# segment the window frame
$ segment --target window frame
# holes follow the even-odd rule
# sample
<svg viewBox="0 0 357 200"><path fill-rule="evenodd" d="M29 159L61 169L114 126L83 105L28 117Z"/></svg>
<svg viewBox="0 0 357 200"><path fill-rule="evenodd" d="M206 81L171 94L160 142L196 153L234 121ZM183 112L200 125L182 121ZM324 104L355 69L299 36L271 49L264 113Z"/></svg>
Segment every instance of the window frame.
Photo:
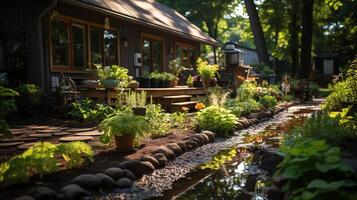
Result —
<svg viewBox="0 0 357 200"><path fill-rule="evenodd" d="M106 30L115 32L116 38L116 49L115 55L116 53L117 61L118 65L120 65L120 37L118 29L111 27L107 29L103 25L96 23L67 16L59 15L52 19L49 17L48 25L49 29L49 38L48 42L49 52L49 63L51 72L56 72L79 73L86 73L85 69L92 69L94 68L91 62L91 50L90 31L92 27L100 29L102 33ZM54 65L53 62L52 39L52 30L51 23L53 20L57 20L64 21L68 23L69 31L68 29L69 43L69 66L63 65ZM74 57L72 48L73 44L72 26L73 24L83 26L85 27L85 33L86 37L85 40L86 62L87 60L86 67L83 69L74 66L73 61L73 57ZM104 57L104 48L102 48L103 64L105 64ZM104 40L104 34L101 41L103 46Z"/></svg>
<svg viewBox="0 0 357 200"><path fill-rule="evenodd" d="M191 50L195 50L194 51L196 55L196 60L199 56L198 55L198 47L194 45L189 44L180 42L175 42L174 51L174 55L175 59L178 58L177 53L177 48L180 47L181 47L180 63L183 59L183 50L181 49L186 48L187 50L187 62L188 66L186 67L190 67L192 65L194 67L196 63L192 63L191 65L190 52Z"/></svg>
<svg viewBox="0 0 357 200"><path fill-rule="evenodd" d="M144 40L149 40L151 44L151 41L156 41L161 43L162 45L162 51L161 49L162 57L161 62L162 66L160 67L163 68L158 70L161 71L165 71L166 68L165 63L165 40L164 38L159 36L146 33L141 33L141 41L140 46L141 44L141 50L142 60L144 59L144 55L143 44ZM150 72L153 72L152 60L152 54L151 52L150 59L151 61ZM142 66L140 72L142 75L143 73L144 66L144 62L142 62ZM150 48L152 48L151 46Z"/></svg>

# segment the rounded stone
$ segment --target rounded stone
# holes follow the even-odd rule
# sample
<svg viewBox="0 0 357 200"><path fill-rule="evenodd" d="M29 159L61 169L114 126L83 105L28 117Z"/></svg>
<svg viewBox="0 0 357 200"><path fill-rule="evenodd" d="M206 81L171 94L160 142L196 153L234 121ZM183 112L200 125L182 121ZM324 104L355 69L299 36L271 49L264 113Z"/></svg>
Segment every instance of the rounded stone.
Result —
<svg viewBox="0 0 357 200"><path fill-rule="evenodd" d="M202 146L203 146L203 140L202 142L203 138L202 140L197 137L191 137L190 140L192 140L196 142L197 146L196 148Z"/></svg>
<svg viewBox="0 0 357 200"><path fill-rule="evenodd" d="M176 157L175 153L172 150L165 146L161 146L159 147L153 151L152 150L152 154L161 153L163 153L167 159L172 160Z"/></svg>
<svg viewBox="0 0 357 200"><path fill-rule="evenodd" d="M235 124L235 128L236 130L240 130L244 129L244 126L242 122L238 121L236 121Z"/></svg>
<svg viewBox="0 0 357 200"><path fill-rule="evenodd" d="M203 146L205 143L205 141L203 137L201 137L203 136L199 134L195 134L193 135L189 138L194 138L192 139L197 138L199 141L200 146Z"/></svg>
<svg viewBox="0 0 357 200"><path fill-rule="evenodd" d="M208 136L210 141L212 141L210 142L214 141L215 135L215 133L211 131L209 131L205 130L207 131L202 131L202 134L204 134Z"/></svg>
<svg viewBox="0 0 357 200"><path fill-rule="evenodd" d="M36 187L31 191L30 196L37 200L56 200L56 192L49 188L45 187Z"/></svg>
<svg viewBox="0 0 357 200"><path fill-rule="evenodd" d="M196 149L199 145L196 140L193 140L191 139L187 141L186 144L187 149L190 150Z"/></svg>
<svg viewBox="0 0 357 200"><path fill-rule="evenodd" d="M244 128L248 128L250 125L249 121L244 117L241 117L239 120L239 122L243 124Z"/></svg>
<svg viewBox="0 0 357 200"><path fill-rule="evenodd" d="M96 173L96 176L100 183L100 187L103 189L111 189L115 187L116 183L114 180L114 179L107 175L102 173L98 173L97 175Z"/></svg>
<svg viewBox="0 0 357 200"><path fill-rule="evenodd" d="M133 181L135 181L137 179L135 175L129 170L128 169L124 169L123 171L124 173L124 177L128 178Z"/></svg>
<svg viewBox="0 0 357 200"><path fill-rule="evenodd" d="M199 134L204 140L204 144L208 144L210 141L209 137L205 134L201 134L203 133Z"/></svg>
<svg viewBox="0 0 357 200"><path fill-rule="evenodd" d="M144 174L148 174L152 173L155 169L155 167L149 162L142 162L135 160L128 160L130 161L125 161L119 164L119 167L123 169L127 169L131 171L137 178L141 178Z"/></svg>
<svg viewBox="0 0 357 200"><path fill-rule="evenodd" d="M71 181L72 184L76 184L85 189L94 190L98 189L100 185L100 181L98 180L96 175L90 174L83 174L78 176Z"/></svg>
<svg viewBox="0 0 357 200"><path fill-rule="evenodd" d="M126 177L122 178L121 178L116 181L118 187L121 188L131 188L133 184L133 181L128 178L124 178Z"/></svg>
<svg viewBox="0 0 357 200"><path fill-rule="evenodd" d="M78 185L76 184L71 184L66 186L61 189L62 194L64 195L67 200L76 200L80 199L85 196L89 196L90 194L90 192L89 192Z"/></svg>
<svg viewBox="0 0 357 200"><path fill-rule="evenodd" d="M179 145L183 152L186 152L187 151L186 144L185 142L178 142L177 144Z"/></svg>
<svg viewBox="0 0 357 200"><path fill-rule="evenodd" d="M159 168L161 168L165 166L167 164L168 160L164 154L162 153L157 153L153 155L159 162Z"/></svg>
<svg viewBox="0 0 357 200"><path fill-rule="evenodd" d="M113 167L111 168L107 168L109 169L105 170L104 174L108 175L110 177L115 180L119 179L120 178L124 177L124 173L122 169L117 167Z"/></svg>
<svg viewBox="0 0 357 200"><path fill-rule="evenodd" d="M146 161L151 163L155 168L159 167L159 161L154 157L150 155L145 155L141 157L140 160L141 161Z"/></svg>
<svg viewBox="0 0 357 200"><path fill-rule="evenodd" d="M180 146L176 143L170 143L166 145L166 146L174 152L176 157L177 157L183 154L183 151Z"/></svg>

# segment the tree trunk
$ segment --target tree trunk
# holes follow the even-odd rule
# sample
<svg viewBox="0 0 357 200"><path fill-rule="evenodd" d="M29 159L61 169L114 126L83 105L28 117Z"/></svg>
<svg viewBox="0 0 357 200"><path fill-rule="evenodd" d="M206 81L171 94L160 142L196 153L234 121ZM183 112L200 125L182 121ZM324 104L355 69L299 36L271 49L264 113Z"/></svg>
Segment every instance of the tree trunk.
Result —
<svg viewBox="0 0 357 200"><path fill-rule="evenodd" d="M299 50L298 31L299 29L297 21L298 21L298 15L297 17L298 11L298 0L292 0L291 22L290 25L289 30L290 28L290 50L291 54L292 72L292 76L295 77L296 77L298 73L298 69L299 63L298 61L299 57Z"/></svg>
<svg viewBox="0 0 357 200"><path fill-rule="evenodd" d="M306 0L304 1L303 2L303 7L302 28L302 33L301 48L299 78L302 79L308 79L312 70L311 55L312 44L313 22L313 8L314 0Z"/></svg>
<svg viewBox="0 0 357 200"><path fill-rule="evenodd" d="M254 2L254 0L244 0L246 8L248 14L251 27L254 37L254 39L257 51L259 62L268 65L270 65L269 59L266 42L265 40L260 21Z"/></svg>

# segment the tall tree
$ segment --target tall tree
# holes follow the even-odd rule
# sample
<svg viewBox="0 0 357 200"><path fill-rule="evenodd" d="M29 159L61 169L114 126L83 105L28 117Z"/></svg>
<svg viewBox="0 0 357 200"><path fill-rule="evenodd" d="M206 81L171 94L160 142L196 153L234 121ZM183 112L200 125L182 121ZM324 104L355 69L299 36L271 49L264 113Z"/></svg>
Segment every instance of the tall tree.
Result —
<svg viewBox="0 0 357 200"><path fill-rule="evenodd" d="M249 18L250 23L253 34L258 56L259 62L262 63L269 65L269 57L267 49L266 41L265 41L263 32L258 13L255 5L254 0L244 0L244 1Z"/></svg>
<svg viewBox="0 0 357 200"><path fill-rule="evenodd" d="M298 35L299 31L298 22L298 7L299 3L298 0L291 0L291 20L289 24L289 30L290 36L289 40L290 44L290 53L292 68L292 74L294 77L296 76L298 72L299 61L299 42Z"/></svg>
<svg viewBox="0 0 357 200"><path fill-rule="evenodd" d="M299 78L303 79L307 79L310 78L312 67L311 53L312 47L313 24L313 12L314 0L307 0L303 1L303 6L302 27L302 31L301 46L300 65L299 74Z"/></svg>

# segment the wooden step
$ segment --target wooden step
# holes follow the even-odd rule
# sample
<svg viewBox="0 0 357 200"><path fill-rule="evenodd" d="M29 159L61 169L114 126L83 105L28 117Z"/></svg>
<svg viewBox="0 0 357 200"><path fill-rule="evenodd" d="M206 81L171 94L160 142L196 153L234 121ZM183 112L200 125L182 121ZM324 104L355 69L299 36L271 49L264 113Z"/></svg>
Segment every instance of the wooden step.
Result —
<svg viewBox="0 0 357 200"><path fill-rule="evenodd" d="M188 98L192 98L192 95L175 95L173 96L163 96L163 99L177 99Z"/></svg>
<svg viewBox="0 0 357 200"><path fill-rule="evenodd" d="M184 102L179 102L173 103L170 105L177 106L184 106L195 105L199 102L197 101L186 101Z"/></svg>
<svg viewBox="0 0 357 200"><path fill-rule="evenodd" d="M195 109L195 105L199 102L197 101L186 101L184 102L179 102L173 103L172 102L170 111L172 112L183 111L184 106L185 107L189 109L189 111L193 111Z"/></svg>

